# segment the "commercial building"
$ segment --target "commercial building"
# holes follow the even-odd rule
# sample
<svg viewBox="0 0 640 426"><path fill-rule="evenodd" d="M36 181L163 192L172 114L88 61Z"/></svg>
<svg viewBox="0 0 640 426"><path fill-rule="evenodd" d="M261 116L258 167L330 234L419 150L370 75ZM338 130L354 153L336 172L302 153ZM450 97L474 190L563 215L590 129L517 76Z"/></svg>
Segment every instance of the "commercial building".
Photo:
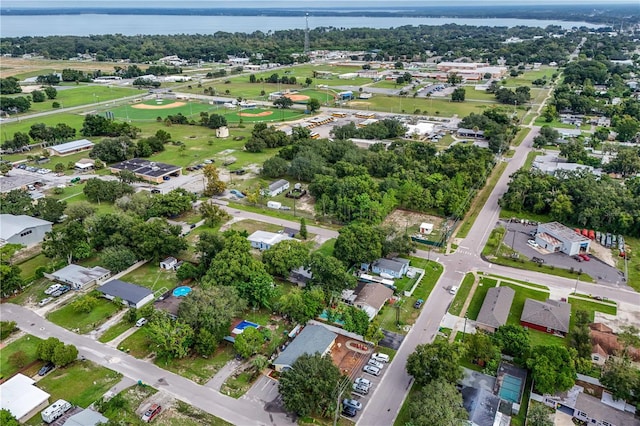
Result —
<svg viewBox="0 0 640 426"><path fill-rule="evenodd" d="M538 225L535 241L543 248L552 252L561 252L571 256L584 252L588 252L592 240L557 222L551 222Z"/></svg>
<svg viewBox="0 0 640 426"><path fill-rule="evenodd" d="M99 266L95 266L91 268L87 268L76 264L72 264L66 266L63 268L52 273L45 273L44 276L48 279L72 286L74 289L78 290L89 287L96 284L100 284L111 276L111 271L108 270Z"/></svg>
<svg viewBox="0 0 640 426"><path fill-rule="evenodd" d="M153 162L145 159L137 158L132 158L134 159L127 160L111 165L110 168L111 173L119 173L120 171L127 170L132 172L139 178L151 182L160 183L166 178L171 176L176 177L182 175L182 168L178 166L157 162Z"/></svg>
<svg viewBox="0 0 640 426"><path fill-rule="evenodd" d="M276 371L281 372L290 369L297 359L302 355L319 353L323 356L327 355L330 351L338 335L319 325L307 325L276 359L273 364Z"/></svg>
<svg viewBox="0 0 640 426"><path fill-rule="evenodd" d="M112 300L118 297L118 298L122 299L124 305L138 309L154 299L154 295L152 291L144 287L115 279L104 284L98 288L105 298Z"/></svg>
<svg viewBox="0 0 640 426"><path fill-rule="evenodd" d="M41 242L44 238L46 233L52 230L52 222L25 215L0 214L0 246L7 244L20 244L28 247Z"/></svg>
<svg viewBox="0 0 640 426"><path fill-rule="evenodd" d="M27 421L37 413L48 406L50 394L38 388L34 385L35 381L29 377L19 373L4 383L0 385L0 409L7 409L21 424Z"/></svg>
<svg viewBox="0 0 640 426"><path fill-rule="evenodd" d="M58 145L52 146L46 148L50 155L64 156L92 149L94 145L94 143L86 139L82 139L80 140L72 141Z"/></svg>

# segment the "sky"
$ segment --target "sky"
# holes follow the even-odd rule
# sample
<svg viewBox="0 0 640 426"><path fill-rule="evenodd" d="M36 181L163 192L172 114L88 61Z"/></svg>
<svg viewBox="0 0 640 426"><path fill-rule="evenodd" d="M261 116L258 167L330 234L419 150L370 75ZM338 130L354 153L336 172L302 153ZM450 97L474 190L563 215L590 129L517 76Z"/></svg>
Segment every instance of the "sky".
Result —
<svg viewBox="0 0 640 426"><path fill-rule="evenodd" d="M297 8L314 7L321 8L344 7L348 4L350 8L364 7L387 8L414 6L462 6L466 5L489 6L514 6L514 3L518 5L588 5L637 4L640 13L640 3L636 0L522 0L515 2L511 0L448 0L444 5L442 1L430 0L425 1L407 0L349 0L347 4L343 1L321 0L307 0L303 2L296 0L236 0L232 1L222 0L189 0L180 2L160 0L123 0L99 1L39 0L35 1L27 0L4 0L0 3L3 8L19 7L23 8L58 7L99 7L103 8L114 7L150 7L165 8L169 7L178 8L200 7L223 8L254 7L266 7L271 8L288 7Z"/></svg>

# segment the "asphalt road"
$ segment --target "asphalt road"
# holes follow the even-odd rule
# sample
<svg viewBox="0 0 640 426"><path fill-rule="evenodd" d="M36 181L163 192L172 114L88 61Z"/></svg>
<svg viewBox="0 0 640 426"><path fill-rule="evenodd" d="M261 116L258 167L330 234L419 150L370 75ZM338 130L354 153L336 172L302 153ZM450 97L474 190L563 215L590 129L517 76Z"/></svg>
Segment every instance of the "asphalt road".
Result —
<svg viewBox="0 0 640 426"><path fill-rule="evenodd" d="M280 425L291 424L292 420L283 413L279 412L268 412L248 399L236 399L222 395L218 392L204 386L199 385L185 378L157 367L153 363L140 360L92 339L88 336L75 334L47 321L30 310L17 305L6 303L2 305L2 320L15 320L21 329L40 338L55 337L66 343L75 345L79 349L79 354L96 363L107 367L122 374L127 377L136 381L140 380L196 407L236 425Z"/></svg>

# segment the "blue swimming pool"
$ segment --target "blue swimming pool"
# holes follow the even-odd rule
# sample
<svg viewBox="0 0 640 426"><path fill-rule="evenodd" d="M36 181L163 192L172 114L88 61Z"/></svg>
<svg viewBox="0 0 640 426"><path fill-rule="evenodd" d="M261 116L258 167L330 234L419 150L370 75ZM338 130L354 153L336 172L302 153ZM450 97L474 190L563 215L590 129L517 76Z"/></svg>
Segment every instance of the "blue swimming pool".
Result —
<svg viewBox="0 0 640 426"><path fill-rule="evenodd" d="M513 403L519 403L520 397L520 393L522 384L522 380L520 378L512 376L508 374L504 374L502 378L502 383L500 387L499 394L500 398Z"/></svg>
<svg viewBox="0 0 640 426"><path fill-rule="evenodd" d="M173 294L174 297L183 297L189 294L192 290L192 288L188 286L181 286L174 289Z"/></svg>

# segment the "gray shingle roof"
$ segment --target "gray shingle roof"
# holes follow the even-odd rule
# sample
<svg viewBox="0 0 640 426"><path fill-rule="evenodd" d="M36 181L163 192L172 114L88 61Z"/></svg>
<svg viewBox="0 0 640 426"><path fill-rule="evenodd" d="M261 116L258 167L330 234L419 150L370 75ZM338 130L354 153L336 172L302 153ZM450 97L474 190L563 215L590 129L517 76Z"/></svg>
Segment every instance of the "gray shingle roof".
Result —
<svg viewBox="0 0 640 426"><path fill-rule="evenodd" d="M154 292L146 288L116 279L114 279L104 284L97 289L105 295L109 295L115 297L119 297L126 301L136 304Z"/></svg>
<svg viewBox="0 0 640 426"><path fill-rule="evenodd" d="M571 308L570 303L561 302L548 299L544 302L531 299L526 299L521 317L521 321L541 326L566 333L569 331L569 327Z"/></svg>
<svg viewBox="0 0 640 426"><path fill-rule="evenodd" d="M391 270L397 273L401 272L404 266L404 263L392 259L380 258L373 263L373 266L376 266L382 269Z"/></svg>
<svg viewBox="0 0 640 426"><path fill-rule="evenodd" d="M514 298L515 292L511 287L493 287L488 290L477 318L477 322L497 328L505 324Z"/></svg>
<svg viewBox="0 0 640 426"><path fill-rule="evenodd" d="M274 362L275 365L292 366L301 355L306 354L324 353L337 337L337 335L322 326L316 325L308 325L300 333L277 358Z"/></svg>

